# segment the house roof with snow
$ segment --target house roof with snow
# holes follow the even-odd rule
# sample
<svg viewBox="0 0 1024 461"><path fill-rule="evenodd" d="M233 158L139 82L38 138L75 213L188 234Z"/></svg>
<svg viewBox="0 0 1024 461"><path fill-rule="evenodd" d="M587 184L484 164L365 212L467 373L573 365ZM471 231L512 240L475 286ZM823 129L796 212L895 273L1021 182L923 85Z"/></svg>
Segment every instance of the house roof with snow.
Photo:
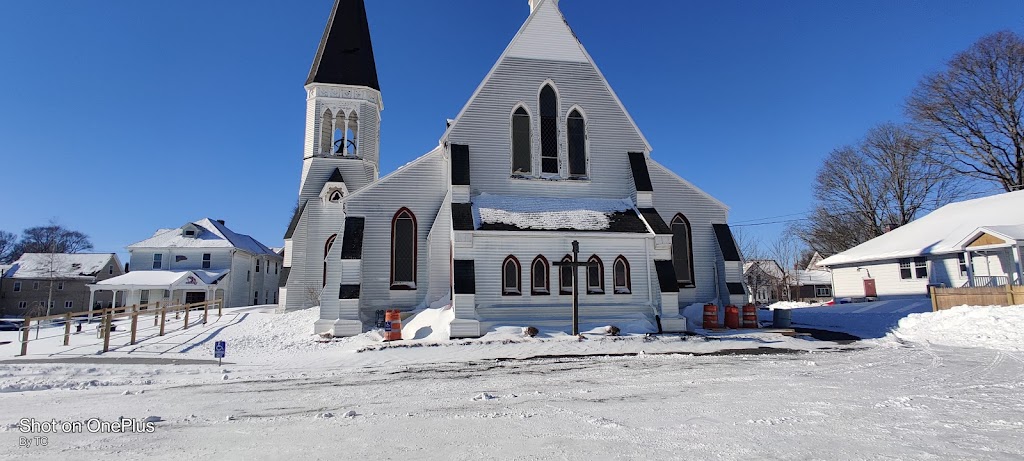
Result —
<svg viewBox="0 0 1024 461"><path fill-rule="evenodd" d="M145 271L135 271L116 277L97 282L95 286L107 288L114 287L125 287L129 286L137 288L144 287L168 287L172 285L211 285L215 284L231 271L229 270L212 271L208 270L174 271L149 270ZM189 277L195 277L191 281Z"/></svg>
<svg viewBox="0 0 1024 461"><path fill-rule="evenodd" d="M4 278L25 279L59 278L64 279L91 278L110 264L114 264L119 267L120 263L115 254L111 253L101 253L97 254L87 253L68 254L60 253L55 254L45 253L25 253L4 272Z"/></svg>
<svg viewBox="0 0 1024 461"><path fill-rule="evenodd" d="M744 274L748 274L753 270L759 270L763 273L770 276L781 280L785 275L783 270L776 260L752 260L744 263L743 269Z"/></svg>
<svg viewBox="0 0 1024 461"><path fill-rule="evenodd" d="M478 230L523 231L578 231L632 233L649 233L649 229L634 207L631 199L557 198L544 198L496 195L484 193L474 198L471 209L467 208L462 212L471 211L474 228ZM469 217L464 216L455 216L462 226L467 226Z"/></svg>
<svg viewBox="0 0 1024 461"><path fill-rule="evenodd" d="M834 266L873 261L889 260L910 257L953 253L963 251L965 244L964 240L982 228L1005 234L1013 240L1024 240L1024 191L1017 191L982 198L953 203L942 207L923 217L883 235L821 261L820 266Z"/></svg>
<svg viewBox="0 0 1024 461"><path fill-rule="evenodd" d="M832 274L830 271L822 270L796 270L794 273L794 278L798 286L820 285L832 285Z"/></svg>
<svg viewBox="0 0 1024 461"><path fill-rule="evenodd" d="M256 255L279 255L274 251L248 235L236 233L230 230L220 221L205 218L198 221L186 224L180 228L159 230L152 237L128 246L128 250L140 248L237 248ZM190 236L189 231L194 231Z"/></svg>

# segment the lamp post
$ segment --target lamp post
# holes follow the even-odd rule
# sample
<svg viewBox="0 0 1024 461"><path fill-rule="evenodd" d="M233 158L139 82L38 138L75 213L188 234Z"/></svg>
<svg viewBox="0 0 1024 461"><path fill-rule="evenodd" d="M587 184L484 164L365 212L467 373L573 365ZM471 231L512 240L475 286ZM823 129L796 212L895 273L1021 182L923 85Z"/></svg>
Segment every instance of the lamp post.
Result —
<svg viewBox="0 0 1024 461"><path fill-rule="evenodd" d="M572 312L572 335L579 335L579 324L578 320L579 316L578 312L579 302L578 273L578 268L582 266L587 266L589 263L580 263L578 259L579 249L579 242L575 239L572 243L573 258L571 262L557 262L553 265L561 267L566 266L571 268L572 272L573 295Z"/></svg>

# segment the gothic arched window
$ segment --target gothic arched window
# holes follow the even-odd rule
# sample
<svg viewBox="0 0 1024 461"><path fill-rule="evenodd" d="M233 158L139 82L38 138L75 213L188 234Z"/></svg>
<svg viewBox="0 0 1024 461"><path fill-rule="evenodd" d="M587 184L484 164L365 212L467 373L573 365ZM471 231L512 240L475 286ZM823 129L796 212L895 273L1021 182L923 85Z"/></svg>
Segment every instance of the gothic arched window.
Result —
<svg viewBox="0 0 1024 461"><path fill-rule="evenodd" d="M332 152L331 148L333 140L334 122L334 116L330 109L326 109L321 118L320 139L320 149L321 153L327 154Z"/></svg>
<svg viewBox="0 0 1024 461"><path fill-rule="evenodd" d="M511 125L512 135L512 174L530 174L532 170L531 129L531 119L529 114L524 107L520 106L513 112Z"/></svg>
<svg viewBox="0 0 1024 461"><path fill-rule="evenodd" d="M587 177L586 130L585 120L579 111L574 109L569 113L567 121L569 177Z"/></svg>
<svg viewBox="0 0 1024 461"><path fill-rule="evenodd" d="M403 207L395 215L392 222L391 289L416 289L417 238L417 225L415 217L409 209Z"/></svg>
<svg viewBox="0 0 1024 461"><path fill-rule="evenodd" d="M541 125L540 129L541 137L541 161L542 173L555 174L559 173L558 162L558 126L557 122L558 114L558 100L555 92L551 85L545 85L540 92L540 107Z"/></svg>
<svg viewBox="0 0 1024 461"><path fill-rule="evenodd" d="M578 270L573 267L565 265L563 264L572 262L572 257L568 254L563 257L561 261L563 265L559 267L559 280L560 294L572 294L573 290L573 271Z"/></svg>
<svg viewBox="0 0 1024 461"><path fill-rule="evenodd" d="M534 260L532 264L531 273L532 288L531 293L534 295L545 295L550 294L549 281L549 267L547 259L543 255L538 255Z"/></svg>
<svg viewBox="0 0 1024 461"><path fill-rule="evenodd" d="M323 269L322 286L326 287L327 279L327 263L328 255L337 237L337 233L327 238L324 248ZM257 265L257 273L259 271Z"/></svg>
<svg viewBox="0 0 1024 461"><path fill-rule="evenodd" d="M631 281L629 264L625 257L620 255L620 256L616 258L613 268L613 274L614 294L627 294L631 293Z"/></svg>
<svg viewBox="0 0 1024 461"><path fill-rule="evenodd" d="M594 255L588 260L587 271L587 290L588 294L599 294L604 293L604 270L602 261L598 256Z"/></svg>
<svg viewBox="0 0 1024 461"><path fill-rule="evenodd" d="M680 286L694 286L693 267L692 240L691 225L683 214L677 214L673 219L671 224L672 236L672 257L674 268L678 282Z"/></svg>
<svg viewBox="0 0 1024 461"><path fill-rule="evenodd" d="M516 296L521 295L521 268L518 259L514 256L509 255L504 261L502 267L502 294L506 296Z"/></svg>

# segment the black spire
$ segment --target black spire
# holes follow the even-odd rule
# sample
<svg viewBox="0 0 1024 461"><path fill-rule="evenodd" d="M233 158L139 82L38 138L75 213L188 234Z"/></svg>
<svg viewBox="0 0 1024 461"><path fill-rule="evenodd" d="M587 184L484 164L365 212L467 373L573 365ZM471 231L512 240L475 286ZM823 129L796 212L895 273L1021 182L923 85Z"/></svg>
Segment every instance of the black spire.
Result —
<svg viewBox="0 0 1024 461"><path fill-rule="evenodd" d="M365 7L363 0L336 0L310 72L306 84L315 83L340 84L369 87L380 91Z"/></svg>

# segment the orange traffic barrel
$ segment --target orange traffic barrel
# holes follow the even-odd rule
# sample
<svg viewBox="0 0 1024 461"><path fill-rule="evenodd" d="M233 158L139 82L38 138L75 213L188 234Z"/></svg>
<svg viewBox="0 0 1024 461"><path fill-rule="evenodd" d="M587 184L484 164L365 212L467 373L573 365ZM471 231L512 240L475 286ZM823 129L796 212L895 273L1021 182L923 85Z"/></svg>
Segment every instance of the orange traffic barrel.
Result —
<svg viewBox="0 0 1024 461"><path fill-rule="evenodd" d="M718 307L713 304L707 304L704 306L703 317L703 329L709 329L718 328Z"/></svg>
<svg viewBox="0 0 1024 461"><path fill-rule="evenodd" d="M725 323L727 328L736 329L740 328L740 312L738 307L733 305L728 305L725 309Z"/></svg>
<svg viewBox="0 0 1024 461"><path fill-rule="evenodd" d="M400 310L387 310L385 314L385 324L384 341L402 340Z"/></svg>
<svg viewBox="0 0 1024 461"><path fill-rule="evenodd" d="M757 313L757 309L755 305L751 304L747 304L742 307L742 324L743 328L751 328L755 329L758 328Z"/></svg>

